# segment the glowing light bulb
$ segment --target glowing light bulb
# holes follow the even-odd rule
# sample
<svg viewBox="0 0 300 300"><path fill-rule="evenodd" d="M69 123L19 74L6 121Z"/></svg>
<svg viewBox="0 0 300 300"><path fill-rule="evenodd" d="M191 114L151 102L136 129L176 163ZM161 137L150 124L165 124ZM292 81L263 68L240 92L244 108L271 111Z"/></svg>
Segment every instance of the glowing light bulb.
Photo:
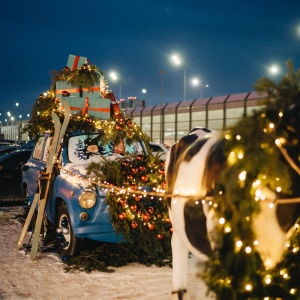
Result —
<svg viewBox="0 0 300 300"><path fill-rule="evenodd" d="M239 240L236 242L236 246L239 248L242 247L243 244L241 240Z"/></svg>
<svg viewBox="0 0 300 300"><path fill-rule="evenodd" d="M219 220L219 224L223 225L224 223L225 225L225 218L221 217Z"/></svg>
<svg viewBox="0 0 300 300"><path fill-rule="evenodd" d="M246 171L242 171L239 175L239 180L241 181L245 181L246 180L247 172Z"/></svg>
<svg viewBox="0 0 300 300"><path fill-rule="evenodd" d="M249 246L248 245L245 249L245 252L249 254L250 253L252 252L252 248Z"/></svg>

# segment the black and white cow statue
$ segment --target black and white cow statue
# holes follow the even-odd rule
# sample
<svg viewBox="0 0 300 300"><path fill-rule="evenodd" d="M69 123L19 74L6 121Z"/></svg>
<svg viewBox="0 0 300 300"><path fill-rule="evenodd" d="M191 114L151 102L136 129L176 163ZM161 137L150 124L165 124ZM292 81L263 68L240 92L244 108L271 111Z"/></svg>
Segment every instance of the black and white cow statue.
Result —
<svg viewBox="0 0 300 300"><path fill-rule="evenodd" d="M214 179L224 167L226 160L222 150L222 141L218 133L205 128L196 128L182 138L171 147L166 160L166 192L173 195L199 195L199 199L204 198L209 192L208 187L213 186ZM203 260L211 257L215 247L213 235L216 222L213 209L205 202L201 203L195 207L194 202L187 197L176 196L170 199L170 207L169 211L173 229L172 244L173 266L173 289L171 299L185 300L190 298L187 292L187 274L188 252L190 251L197 257ZM269 210L267 202L261 201L261 211L253 222L253 230L260 241L258 251L266 266L272 268L282 258L288 230L292 227L300 213L300 205L279 205ZM275 200L276 194L269 189L266 194L270 201ZM196 212L194 210L201 210L200 214Z"/></svg>

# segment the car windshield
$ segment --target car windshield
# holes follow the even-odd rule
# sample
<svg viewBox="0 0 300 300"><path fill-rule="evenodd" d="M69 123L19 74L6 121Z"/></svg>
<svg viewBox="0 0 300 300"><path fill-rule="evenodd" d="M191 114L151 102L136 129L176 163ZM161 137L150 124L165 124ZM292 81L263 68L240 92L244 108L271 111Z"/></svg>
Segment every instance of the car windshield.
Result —
<svg viewBox="0 0 300 300"><path fill-rule="evenodd" d="M143 148L139 142L134 142L129 145L126 142L126 140L122 141L118 144L113 144L111 143L103 145L101 142L100 135L98 134L82 134L71 137L68 142L68 158L70 162L76 162L89 160L96 157L100 155L105 156L111 156L115 154L122 154L127 153L132 154L137 153L135 154L143 153Z"/></svg>

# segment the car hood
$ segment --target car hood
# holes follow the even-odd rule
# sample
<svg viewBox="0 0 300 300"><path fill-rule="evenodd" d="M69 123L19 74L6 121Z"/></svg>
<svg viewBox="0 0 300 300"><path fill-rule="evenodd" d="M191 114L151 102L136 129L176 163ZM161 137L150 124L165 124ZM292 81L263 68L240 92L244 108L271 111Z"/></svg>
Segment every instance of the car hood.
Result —
<svg viewBox="0 0 300 300"><path fill-rule="evenodd" d="M87 160L83 160L70 163L63 164L63 169L65 169L66 173L70 173L75 175L78 176L86 177L87 175L87 168L92 162L94 163L98 163L103 164L108 160L112 161L122 157L122 156L118 154L113 154L115 155L107 156L102 157L104 156L93 157Z"/></svg>

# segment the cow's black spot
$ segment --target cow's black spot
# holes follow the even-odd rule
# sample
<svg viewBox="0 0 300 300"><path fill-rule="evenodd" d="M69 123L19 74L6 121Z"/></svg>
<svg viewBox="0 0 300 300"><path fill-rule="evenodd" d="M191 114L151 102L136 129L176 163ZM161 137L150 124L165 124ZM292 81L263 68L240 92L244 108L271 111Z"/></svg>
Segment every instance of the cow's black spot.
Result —
<svg viewBox="0 0 300 300"><path fill-rule="evenodd" d="M184 214L185 228L186 234L191 244L202 253L210 257L212 255L212 251L210 243L207 234L206 219L201 202L197 204L192 200L188 200L185 205L184 210Z"/></svg>
<svg viewBox="0 0 300 300"><path fill-rule="evenodd" d="M194 143L187 152L185 156L184 161L189 162L201 149L202 148L209 138L207 137L199 140Z"/></svg>

